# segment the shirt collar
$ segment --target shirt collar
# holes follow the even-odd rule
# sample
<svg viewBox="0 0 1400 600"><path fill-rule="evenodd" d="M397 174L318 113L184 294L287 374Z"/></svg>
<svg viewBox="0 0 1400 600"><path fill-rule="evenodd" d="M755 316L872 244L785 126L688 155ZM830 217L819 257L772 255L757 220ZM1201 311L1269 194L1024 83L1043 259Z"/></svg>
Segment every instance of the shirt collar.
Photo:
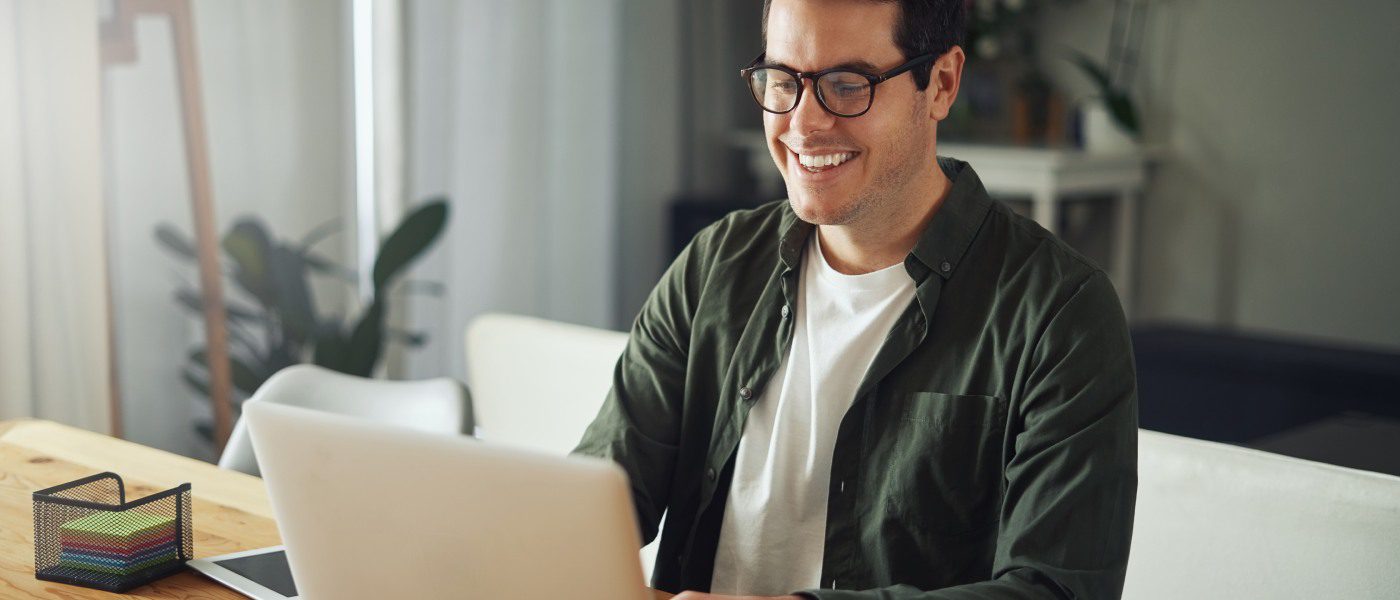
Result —
<svg viewBox="0 0 1400 600"><path fill-rule="evenodd" d="M915 281L921 281L930 273L935 273L947 279L955 272L991 207L991 200L977 174L966 162L940 156L938 163L952 184L942 203L921 234L905 263ZM783 210L781 221L780 256L787 269L794 270L799 267L803 248L814 226L797 218L789 206Z"/></svg>

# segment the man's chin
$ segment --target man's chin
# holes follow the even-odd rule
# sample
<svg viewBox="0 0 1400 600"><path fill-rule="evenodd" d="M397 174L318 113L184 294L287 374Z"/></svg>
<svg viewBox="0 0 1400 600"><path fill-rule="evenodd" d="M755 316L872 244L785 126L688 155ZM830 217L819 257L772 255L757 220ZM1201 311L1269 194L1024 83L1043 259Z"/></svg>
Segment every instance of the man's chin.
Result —
<svg viewBox="0 0 1400 600"><path fill-rule="evenodd" d="M793 194L789 200L790 206L798 218L805 222L817 225L840 225L848 223L851 219L855 211L854 203L848 201L836 202L829 200L813 198L799 194Z"/></svg>

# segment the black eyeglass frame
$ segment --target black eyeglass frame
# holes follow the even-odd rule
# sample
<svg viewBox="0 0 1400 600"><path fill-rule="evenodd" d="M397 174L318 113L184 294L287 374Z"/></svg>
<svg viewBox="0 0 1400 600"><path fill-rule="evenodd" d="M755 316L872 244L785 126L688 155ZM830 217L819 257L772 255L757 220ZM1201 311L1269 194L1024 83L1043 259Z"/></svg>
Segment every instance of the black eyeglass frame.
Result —
<svg viewBox="0 0 1400 600"><path fill-rule="evenodd" d="M918 56L878 75L865 72L847 67L834 67L810 73L800 72L782 65L762 63L766 53L760 53L749 66L739 71L740 75L754 100L762 110L775 114L785 114L793 111L799 106L806 87L805 83L801 83L803 79L811 80L819 105L830 114L843 118L854 118L866 114L874 105L876 86L918 66L937 58L937 54L929 53ZM826 75L835 72L849 73L867 79L870 83L870 97L865 109L855 114L843 114L831 109L827 104L817 80ZM791 108L784 111L774 111L765 106L757 96L750 80L751 73L760 69L773 69L786 73L794 78L800 84Z"/></svg>

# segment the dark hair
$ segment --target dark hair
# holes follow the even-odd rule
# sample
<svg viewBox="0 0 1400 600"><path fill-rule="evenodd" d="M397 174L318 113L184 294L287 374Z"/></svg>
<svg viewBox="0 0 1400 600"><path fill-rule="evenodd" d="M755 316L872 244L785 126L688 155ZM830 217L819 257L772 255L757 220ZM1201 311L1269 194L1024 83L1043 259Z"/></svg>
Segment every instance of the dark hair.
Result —
<svg viewBox="0 0 1400 600"><path fill-rule="evenodd" d="M966 0L863 0L870 3L899 3L901 14L893 32L894 42L907 59L931 53L939 57L954 47L962 44L965 28ZM929 62L914 68L911 73L919 90L926 89L930 81L933 63ZM766 26L771 0L763 0L763 33L766 46Z"/></svg>

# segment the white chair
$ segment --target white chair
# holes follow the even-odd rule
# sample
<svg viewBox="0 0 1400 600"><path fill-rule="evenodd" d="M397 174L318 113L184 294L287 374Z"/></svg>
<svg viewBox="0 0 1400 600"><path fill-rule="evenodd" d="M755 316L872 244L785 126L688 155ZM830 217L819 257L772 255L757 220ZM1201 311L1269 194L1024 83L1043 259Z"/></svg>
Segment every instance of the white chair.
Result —
<svg viewBox="0 0 1400 600"><path fill-rule="evenodd" d="M1132 545L1123 597L1128 600L1291 598L1397 598L1400 581L1400 477L1350 469L1234 446L1139 430L1139 485Z"/></svg>
<svg viewBox="0 0 1400 600"><path fill-rule="evenodd" d="M484 440L563 455L572 450L601 407L611 387L614 367L628 340L625 333L505 314L485 314L473 320L466 333L467 376L473 392L474 412L479 436Z"/></svg>
<svg viewBox="0 0 1400 600"><path fill-rule="evenodd" d="M629 339L626 333L503 314L483 314L472 321L466 332L467 375L473 391L474 414L481 439L561 455L571 452L597 414L611 388L614 368ZM640 551L644 574L650 576L658 547L655 541Z"/></svg>
<svg viewBox="0 0 1400 600"><path fill-rule="evenodd" d="M444 378L419 381L388 381L368 379L344 374L313 365L295 365L279 371L266 381L247 402L269 402L292 405L371 419L378 422L434 433L458 433L471 430L471 402L466 388L459 382ZM258 475L259 469L245 421L239 418L219 461L219 467Z"/></svg>

